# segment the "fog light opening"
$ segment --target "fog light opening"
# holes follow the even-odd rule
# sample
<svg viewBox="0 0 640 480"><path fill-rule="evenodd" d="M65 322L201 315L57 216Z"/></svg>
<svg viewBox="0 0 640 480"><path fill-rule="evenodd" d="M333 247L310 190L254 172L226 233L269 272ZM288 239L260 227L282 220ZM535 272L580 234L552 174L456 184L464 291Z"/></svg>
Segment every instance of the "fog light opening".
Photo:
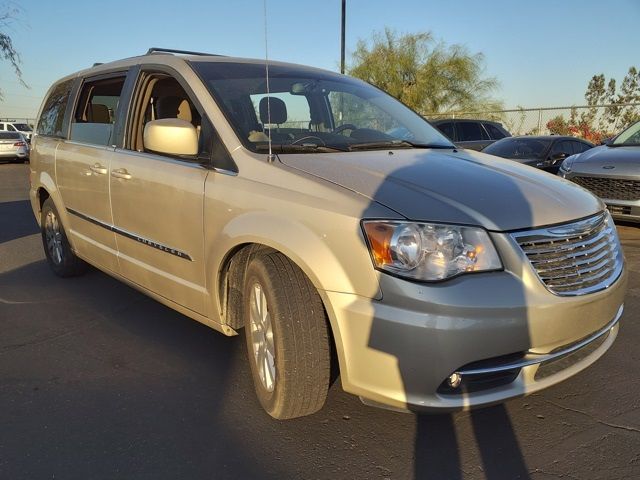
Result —
<svg viewBox="0 0 640 480"><path fill-rule="evenodd" d="M448 377L447 382L448 386L452 388L458 388L462 381L462 376L459 372L454 372L453 374Z"/></svg>

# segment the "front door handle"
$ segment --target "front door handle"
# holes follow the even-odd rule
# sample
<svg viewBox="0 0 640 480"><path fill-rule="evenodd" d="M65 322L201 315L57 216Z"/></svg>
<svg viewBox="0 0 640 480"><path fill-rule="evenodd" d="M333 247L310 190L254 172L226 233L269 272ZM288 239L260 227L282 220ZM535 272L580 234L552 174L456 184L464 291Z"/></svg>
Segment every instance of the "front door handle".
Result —
<svg viewBox="0 0 640 480"><path fill-rule="evenodd" d="M108 169L100 164L99 163L95 163L94 165L90 167L90 170L95 173L104 175L105 174L107 173Z"/></svg>
<svg viewBox="0 0 640 480"><path fill-rule="evenodd" d="M125 168L121 168L120 169L114 170L111 173L112 177L128 180L132 178L132 177Z"/></svg>

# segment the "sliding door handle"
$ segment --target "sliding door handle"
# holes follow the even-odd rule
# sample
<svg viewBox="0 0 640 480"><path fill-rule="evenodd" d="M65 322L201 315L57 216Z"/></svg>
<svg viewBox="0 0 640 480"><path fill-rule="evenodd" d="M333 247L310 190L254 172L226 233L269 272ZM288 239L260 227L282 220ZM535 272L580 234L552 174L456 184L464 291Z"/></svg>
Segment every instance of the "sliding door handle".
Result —
<svg viewBox="0 0 640 480"><path fill-rule="evenodd" d="M111 172L111 176L122 179L128 180L132 178L132 177L128 172L126 169L122 168L118 169Z"/></svg>

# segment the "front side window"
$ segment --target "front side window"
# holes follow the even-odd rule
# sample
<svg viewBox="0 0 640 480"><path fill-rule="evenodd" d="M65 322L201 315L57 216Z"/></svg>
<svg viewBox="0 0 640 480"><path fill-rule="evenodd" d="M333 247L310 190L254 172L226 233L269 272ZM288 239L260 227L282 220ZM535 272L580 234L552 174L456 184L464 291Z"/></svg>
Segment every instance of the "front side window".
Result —
<svg viewBox="0 0 640 480"><path fill-rule="evenodd" d="M77 106L75 110L71 127L70 139L78 142L104 146L111 144L115 121L115 117L125 79L125 75L106 79L85 82L81 89Z"/></svg>
<svg viewBox="0 0 640 480"><path fill-rule="evenodd" d="M63 129L64 120L73 80L69 80L57 85L50 94L45 103L37 125L37 133L41 135L59 137L65 136Z"/></svg>
<svg viewBox="0 0 640 480"><path fill-rule="evenodd" d="M567 141L557 141L553 146L551 152L551 156L555 156L563 154L568 156L574 154L573 147L573 142Z"/></svg>
<svg viewBox="0 0 640 480"><path fill-rule="evenodd" d="M203 122L203 118L194 101L177 80L171 76L164 73L159 73L144 72L140 78L136 96L134 102L135 108L133 112L130 130L126 148L140 152L157 153L145 145L145 128L149 122L164 119L179 119L190 123L196 130L198 136L199 146L198 156L211 148L204 140L210 138L209 122Z"/></svg>
<svg viewBox="0 0 640 480"><path fill-rule="evenodd" d="M14 124L14 125L18 131L25 132L30 132L32 131L31 127L27 124L21 123Z"/></svg>
<svg viewBox="0 0 640 480"><path fill-rule="evenodd" d="M13 125L9 124L7 124L7 129L8 131L12 131L15 132L16 130Z"/></svg>
<svg viewBox="0 0 640 480"><path fill-rule="evenodd" d="M420 116L389 95L360 80L315 69L274 64L270 66L269 93L268 98L264 64L227 62L191 62L192 66L204 81L242 142L248 148L257 152L266 152L269 138L278 153L330 151L383 148L412 148L418 146L429 146L435 148L453 148L450 141Z"/></svg>

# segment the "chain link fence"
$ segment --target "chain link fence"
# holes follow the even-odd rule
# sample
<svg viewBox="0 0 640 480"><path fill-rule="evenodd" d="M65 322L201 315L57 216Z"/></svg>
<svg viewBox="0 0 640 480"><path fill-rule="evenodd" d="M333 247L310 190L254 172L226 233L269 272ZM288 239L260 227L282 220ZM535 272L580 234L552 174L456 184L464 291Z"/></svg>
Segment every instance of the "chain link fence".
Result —
<svg viewBox="0 0 640 480"><path fill-rule="evenodd" d="M635 121L640 120L640 103L625 103L623 104L613 104L534 108L522 108L492 111L429 113L423 114L427 119L432 120L446 118L491 120L500 122L513 135L546 135L550 134L569 135L583 138L597 144L604 139L615 135Z"/></svg>

